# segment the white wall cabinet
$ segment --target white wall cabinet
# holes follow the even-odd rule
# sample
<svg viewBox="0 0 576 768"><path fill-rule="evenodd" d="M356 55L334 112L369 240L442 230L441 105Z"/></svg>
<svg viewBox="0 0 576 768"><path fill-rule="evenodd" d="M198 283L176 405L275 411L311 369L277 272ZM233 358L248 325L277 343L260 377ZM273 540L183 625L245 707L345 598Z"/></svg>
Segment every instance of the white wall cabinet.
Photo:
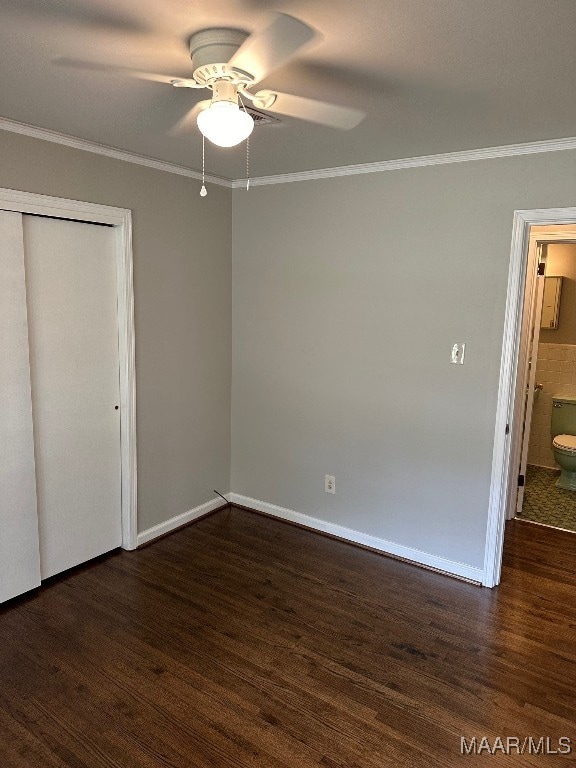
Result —
<svg viewBox="0 0 576 768"><path fill-rule="evenodd" d="M121 545L121 463L116 256L113 228L78 222L1 212L0 225L0 602L39 585L39 581Z"/></svg>
<svg viewBox="0 0 576 768"><path fill-rule="evenodd" d="M562 286L562 276L545 276L543 302L541 320L541 329L557 329L559 324L560 301Z"/></svg>

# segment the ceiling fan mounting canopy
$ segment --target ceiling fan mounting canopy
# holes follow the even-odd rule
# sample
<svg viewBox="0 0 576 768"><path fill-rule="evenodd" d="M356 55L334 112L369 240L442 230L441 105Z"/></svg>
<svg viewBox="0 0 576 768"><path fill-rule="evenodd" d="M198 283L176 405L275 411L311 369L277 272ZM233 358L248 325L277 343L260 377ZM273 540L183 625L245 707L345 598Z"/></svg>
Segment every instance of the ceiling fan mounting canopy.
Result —
<svg viewBox="0 0 576 768"><path fill-rule="evenodd" d="M227 80L238 86L247 87L256 80L252 74L234 66L229 63L242 44L246 41L249 35L242 30L223 28L210 28L194 34L190 40L190 53L193 69L193 78L199 86L210 87L217 80Z"/></svg>

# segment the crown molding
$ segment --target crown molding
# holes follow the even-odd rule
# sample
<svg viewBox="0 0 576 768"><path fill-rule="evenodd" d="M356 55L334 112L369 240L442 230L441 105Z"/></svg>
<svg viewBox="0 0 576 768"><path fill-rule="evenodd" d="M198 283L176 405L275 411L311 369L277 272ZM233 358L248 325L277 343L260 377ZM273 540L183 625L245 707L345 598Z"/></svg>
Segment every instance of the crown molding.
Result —
<svg viewBox="0 0 576 768"><path fill-rule="evenodd" d="M201 173L186 167L148 157L127 151L118 149L65 134L0 117L0 130L16 133L34 138L101 155L111 158L144 166L158 170L200 180L203 178ZM205 181L229 188L233 185L230 180L215 176L205 175Z"/></svg>
<svg viewBox="0 0 576 768"><path fill-rule="evenodd" d="M430 155L327 168L269 176L254 177L250 179L250 186L260 186L364 174L430 166L562 151L576 149L576 137L564 138ZM152 158L32 125L0 117L0 130L8 131L108 157L199 180L203 177L200 172L186 167ZM231 180L216 176L206 175L205 180L210 183L234 189L244 189L246 185L246 178Z"/></svg>
<svg viewBox="0 0 576 768"><path fill-rule="evenodd" d="M271 176L250 178L250 187L310 180L331 178L412 168L465 162L479 160L493 159L576 149L576 137L501 146L400 159L321 169ZM233 189L246 188L246 179L237 179L232 182Z"/></svg>

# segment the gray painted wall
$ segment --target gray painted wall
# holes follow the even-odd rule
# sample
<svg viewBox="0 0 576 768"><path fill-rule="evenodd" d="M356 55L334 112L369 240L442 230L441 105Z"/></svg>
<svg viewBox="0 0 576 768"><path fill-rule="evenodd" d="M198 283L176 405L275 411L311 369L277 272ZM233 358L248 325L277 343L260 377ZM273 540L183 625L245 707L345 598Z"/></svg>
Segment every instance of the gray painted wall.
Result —
<svg viewBox="0 0 576 768"><path fill-rule="evenodd" d="M0 186L4 187L131 209L133 213L139 506L137 523L140 531L186 511L214 497L213 488L229 491L230 415L230 320L231 190L211 185L207 199L199 198L199 183L187 178L10 133L0 132Z"/></svg>
<svg viewBox="0 0 576 768"><path fill-rule="evenodd" d="M513 214L514 210L576 205L576 151L457 164L239 190L233 193L233 294L232 491L479 568L483 564L498 383ZM451 346L456 340L468 343L464 367L449 364ZM323 493L324 473L336 475L336 496Z"/></svg>

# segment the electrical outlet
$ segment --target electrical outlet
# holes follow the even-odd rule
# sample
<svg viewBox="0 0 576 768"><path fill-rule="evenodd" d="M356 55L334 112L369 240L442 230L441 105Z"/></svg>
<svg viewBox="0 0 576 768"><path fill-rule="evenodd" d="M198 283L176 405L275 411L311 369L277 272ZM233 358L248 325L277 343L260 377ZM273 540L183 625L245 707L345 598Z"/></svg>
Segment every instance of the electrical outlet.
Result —
<svg viewBox="0 0 576 768"><path fill-rule="evenodd" d="M335 487L335 476L325 475L325 493L336 494Z"/></svg>

